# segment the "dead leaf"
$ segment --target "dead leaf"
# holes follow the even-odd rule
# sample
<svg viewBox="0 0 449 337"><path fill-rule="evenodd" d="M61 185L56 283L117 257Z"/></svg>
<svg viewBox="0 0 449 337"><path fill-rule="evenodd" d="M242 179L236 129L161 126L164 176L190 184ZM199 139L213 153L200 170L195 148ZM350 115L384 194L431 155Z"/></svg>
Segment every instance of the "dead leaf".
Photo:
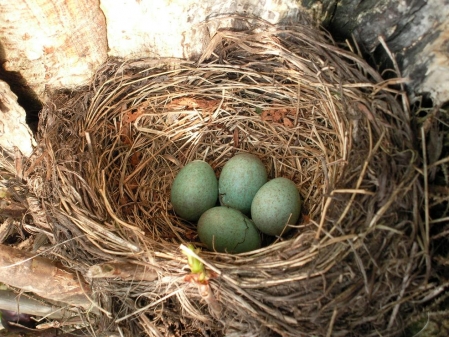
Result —
<svg viewBox="0 0 449 337"><path fill-rule="evenodd" d="M136 112L130 111L129 110L124 114L123 123L124 125L129 124L133 122L138 118L144 113L144 109L141 107L139 107Z"/></svg>
<svg viewBox="0 0 449 337"><path fill-rule="evenodd" d="M142 156L142 152L138 151L139 152L136 152L131 156L129 160L132 166L136 167L137 166L140 164Z"/></svg>
<svg viewBox="0 0 449 337"><path fill-rule="evenodd" d="M272 121L272 118L268 110L264 110L261 114L261 120L264 121Z"/></svg>
<svg viewBox="0 0 449 337"><path fill-rule="evenodd" d="M291 128L294 126L292 121L290 119L286 118L283 119L284 126Z"/></svg>
<svg viewBox="0 0 449 337"><path fill-rule="evenodd" d="M273 114L273 121L277 123L280 123L282 121L283 117L283 116L279 111L275 111Z"/></svg>
<svg viewBox="0 0 449 337"><path fill-rule="evenodd" d="M282 124L287 127L292 127L294 126L292 121L288 118L287 119L287 115L291 116L295 116L295 112L291 109L285 108L281 108L279 109L268 109L264 110L261 114L261 119L264 121L273 121L271 122Z"/></svg>

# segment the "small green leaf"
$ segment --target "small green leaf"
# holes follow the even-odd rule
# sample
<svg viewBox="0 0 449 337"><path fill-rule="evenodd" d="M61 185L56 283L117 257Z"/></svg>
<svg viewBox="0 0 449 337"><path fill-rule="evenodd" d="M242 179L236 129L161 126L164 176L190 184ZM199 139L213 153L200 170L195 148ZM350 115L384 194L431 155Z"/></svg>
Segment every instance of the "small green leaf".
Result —
<svg viewBox="0 0 449 337"><path fill-rule="evenodd" d="M202 274L205 272L204 267L204 266L199 260L194 257L189 255L188 258L188 263L192 273L197 274ZM189 244L188 247L190 250L196 254L199 254L201 250L199 248L195 248L193 244Z"/></svg>

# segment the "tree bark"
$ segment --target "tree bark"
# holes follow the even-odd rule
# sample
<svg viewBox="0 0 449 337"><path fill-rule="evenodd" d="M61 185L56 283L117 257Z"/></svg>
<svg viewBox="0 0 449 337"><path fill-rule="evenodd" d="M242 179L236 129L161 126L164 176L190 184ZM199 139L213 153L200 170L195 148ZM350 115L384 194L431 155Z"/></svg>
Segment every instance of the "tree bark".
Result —
<svg viewBox="0 0 449 337"><path fill-rule="evenodd" d="M196 59L202 52L219 26L231 27L238 24L238 20L218 20L214 22L214 18L227 15L244 15L261 18L274 24L288 21L297 22L303 20L301 8L296 0L245 0L241 1L229 0L224 1L208 0L173 0L145 1L125 0L121 1L109 0L101 0L101 6L106 18L108 33L109 55L123 58L154 57L170 57L190 59Z"/></svg>
<svg viewBox="0 0 449 337"><path fill-rule="evenodd" d="M29 298L25 296L21 296L9 290L0 290L0 309L12 311L19 311L20 313L34 315L34 316L45 317L52 319L56 319L67 318L73 315L62 308L50 305L45 304L40 301Z"/></svg>
<svg viewBox="0 0 449 337"><path fill-rule="evenodd" d="M449 52L448 48L449 26L449 0L378 0L280 0L246 0L242 1L188 0L135 1L91 0L22 0L16 1L0 0L0 60L7 71L20 74L41 100L46 86L54 89L71 88L88 82L97 67L106 60L108 46L110 55L127 59L145 57L172 57L194 59L200 54L217 28L221 26L238 25L238 21L212 21L221 15L247 15L262 18L272 23L303 22L312 16L335 34L345 37L355 36L359 44L370 53L380 46L379 36L384 37L391 52L396 55L402 75L412 78L409 84L410 94L428 92L436 104L449 101Z"/></svg>
<svg viewBox="0 0 449 337"><path fill-rule="evenodd" d="M428 93L436 105L449 101L449 0L363 0L302 0L302 5L310 9L318 3L322 4L322 12L320 20L333 34L342 38L350 38L352 33L365 52L371 53L380 47L379 35L384 38L390 51L396 56L403 77L410 77L411 81L407 84L411 95L424 93Z"/></svg>
<svg viewBox="0 0 449 337"><path fill-rule="evenodd" d="M107 55L106 29L104 16L99 8L99 0L0 0L0 62L6 72L16 74L16 78L23 78L24 85L28 85L42 101L46 89L72 88L87 83L91 78L98 66L105 62Z"/></svg>
<svg viewBox="0 0 449 337"><path fill-rule="evenodd" d="M58 263L42 257L37 257L33 254L4 245L0 245L0 282L1 282L28 292L32 292L41 297L54 301L63 302L73 306L78 306L87 310L92 307L92 301L87 297L92 295L90 287L82 278L82 276L68 270Z"/></svg>
<svg viewBox="0 0 449 337"><path fill-rule="evenodd" d="M33 146L36 145L31 132L26 122L26 114L24 110L17 102L17 97L10 89L8 84L0 80L0 147L8 152L12 155L17 147L24 156L30 156L33 151Z"/></svg>

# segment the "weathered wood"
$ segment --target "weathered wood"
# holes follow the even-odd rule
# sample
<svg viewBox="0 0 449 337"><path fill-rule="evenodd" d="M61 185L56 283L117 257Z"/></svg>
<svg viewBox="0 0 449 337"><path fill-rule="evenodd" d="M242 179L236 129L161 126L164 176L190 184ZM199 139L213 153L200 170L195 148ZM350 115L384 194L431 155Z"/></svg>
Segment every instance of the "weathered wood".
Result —
<svg viewBox="0 0 449 337"><path fill-rule="evenodd" d="M155 281L158 277L158 273L156 269L150 268L144 266L121 262L110 262L90 266L86 274L87 278L119 278L123 280L140 281Z"/></svg>
<svg viewBox="0 0 449 337"><path fill-rule="evenodd" d="M144 1L127 0L121 1L101 0L101 10L99 0L0 0L0 62L6 71L16 75L13 79L20 79L34 91L36 97L43 102L45 89L71 88L87 83L99 65L106 61L108 46L110 56L126 58L159 57L194 58L200 54L212 35L219 25L229 26L229 21L217 21L213 24L206 26L204 22L216 16L234 14L260 17L274 23L290 20L296 22L304 16L296 0L250 0L238 1L230 0L218 2L214 0L199 1L195 0L182 1L178 0Z"/></svg>
<svg viewBox="0 0 449 337"><path fill-rule="evenodd" d="M353 35L365 50L371 52L379 47L379 35L384 37L390 50L396 55L403 76L408 76L412 79L408 86L411 94L428 92L436 104L449 100L449 53L447 45L449 34L449 0L378 0L262 0L225 1L205 0L118 1L108 0L20 0L16 1L0 0L0 58L4 68L11 72L19 72L41 100L46 86L51 89L70 88L87 82L98 66L106 60L108 43L110 56L122 57L127 59L143 57L172 57L194 59L201 53L216 30L224 26L239 26L239 21L211 21L221 15L248 15L262 18L272 23L300 22L313 17L335 34L345 37Z"/></svg>
<svg viewBox="0 0 449 337"><path fill-rule="evenodd" d="M353 34L357 41L365 51L372 52L380 47L379 35L384 38L390 51L396 56L402 75L411 79L408 85L411 95L424 93L428 93L437 105L449 100L449 0L404 0L400 1L394 0L324 0L320 1L312 0L302 0L302 5L309 8L320 3L323 11L319 17L321 21L333 34L347 39Z"/></svg>
<svg viewBox="0 0 449 337"><path fill-rule="evenodd" d="M0 80L0 147L12 154L14 154L16 148L18 148L23 155L27 156L31 155L34 146L36 145L31 132L26 122L26 114L24 110L17 102L17 97L10 89L8 84Z"/></svg>
<svg viewBox="0 0 449 337"><path fill-rule="evenodd" d="M91 300L86 296L91 296L91 291L90 287L82 278L73 272L68 270L61 265L48 259L41 257L37 257L33 254L4 245L0 245L0 282L10 285L28 292L32 292L41 297L47 299L66 303L73 306L78 306L89 310L92 306Z"/></svg>
<svg viewBox="0 0 449 337"><path fill-rule="evenodd" d="M40 301L30 298L25 295L19 295L9 290L0 290L0 309L12 311L16 311L19 309L21 313L44 317L44 316L51 319L60 319L69 317L74 315L70 312L63 308L43 303Z"/></svg>
<svg viewBox="0 0 449 337"><path fill-rule="evenodd" d="M172 57L193 59L199 56L219 26L228 26L238 25L238 22L227 20L218 20L211 24L206 23L221 15L246 15L259 17L273 23L291 21L296 22L301 20L301 8L296 0L245 0L241 1L229 0L222 1L210 0L174 0L144 1L126 0L122 1L108 0L101 0L101 7L106 17L108 33L109 55L126 58L141 57Z"/></svg>
<svg viewBox="0 0 449 337"><path fill-rule="evenodd" d="M104 16L99 8L99 0L0 0L0 62L5 70L9 72L19 72L25 81L41 100L44 95L45 88L72 88L81 84L88 82L98 66L106 60L107 53L106 29Z"/></svg>

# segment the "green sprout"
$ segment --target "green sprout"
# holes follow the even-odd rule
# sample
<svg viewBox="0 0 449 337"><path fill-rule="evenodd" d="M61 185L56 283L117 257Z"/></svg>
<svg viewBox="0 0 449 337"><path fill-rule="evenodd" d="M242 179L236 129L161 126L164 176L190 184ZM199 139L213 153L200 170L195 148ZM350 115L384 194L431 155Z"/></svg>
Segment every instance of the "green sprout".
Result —
<svg viewBox="0 0 449 337"><path fill-rule="evenodd" d="M205 269L203 263L193 256L186 254L184 255L187 255L189 267L190 267L192 274L198 274L198 281L202 282L207 280L207 274ZM198 255L201 251L201 249L199 248L194 248L196 247L192 244L188 244L187 248L191 250L194 253Z"/></svg>

